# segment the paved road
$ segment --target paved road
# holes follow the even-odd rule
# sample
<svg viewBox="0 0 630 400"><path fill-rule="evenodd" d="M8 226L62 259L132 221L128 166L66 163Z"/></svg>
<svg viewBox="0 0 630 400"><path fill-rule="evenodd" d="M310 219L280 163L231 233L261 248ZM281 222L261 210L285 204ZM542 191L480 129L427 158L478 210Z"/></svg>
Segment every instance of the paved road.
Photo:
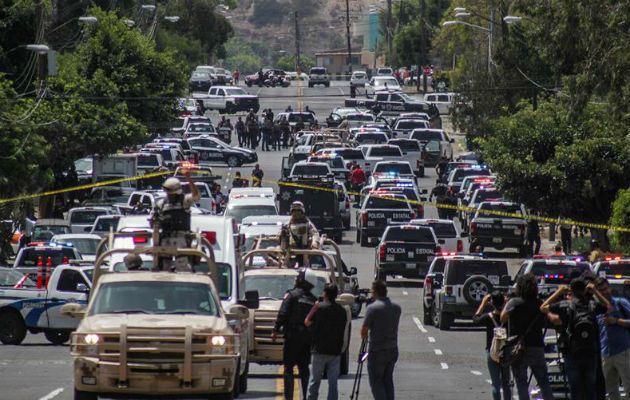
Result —
<svg viewBox="0 0 630 400"><path fill-rule="evenodd" d="M484 352L484 332L468 323L458 323L450 332L442 332L432 327L424 327L420 322L421 313L419 291L419 282L394 280L390 285L390 296L401 305L403 311L399 334L400 355L395 372L396 396L400 400L425 398L449 400L475 398L491 398ZM0 399L30 400L35 399L72 399L73 379L68 346L52 346L40 335L28 335L23 346L0 346ZM299 100L296 96L302 93L309 100L301 99L304 104L308 104L319 120L323 120L333 107L342 103L341 88L335 85L330 88L265 88L260 91L261 108L272 108L275 113L282 111L290 103L295 110ZM251 365L250 371L249 392L240 398L257 399L282 399L281 380L278 366ZM342 254L347 265L357 267L361 286L368 288L373 277L374 249L360 247L354 241L354 229L345 233ZM359 334L362 318L354 319L351 343L351 373L340 381L340 399L348 399L352 388L360 339ZM287 152L259 152L260 163L266 179L275 180L280 178L280 156ZM419 181L420 187L430 189L435 181L435 172L427 168L427 176ZM365 369L360 399L372 399ZM426 217L436 217L437 213L434 207L425 207ZM235 171L220 167L217 172L232 176ZM327 388L323 382L319 398L324 398ZM239 168L244 175L249 175L251 167ZM511 270L518 264L517 259L510 259Z"/></svg>

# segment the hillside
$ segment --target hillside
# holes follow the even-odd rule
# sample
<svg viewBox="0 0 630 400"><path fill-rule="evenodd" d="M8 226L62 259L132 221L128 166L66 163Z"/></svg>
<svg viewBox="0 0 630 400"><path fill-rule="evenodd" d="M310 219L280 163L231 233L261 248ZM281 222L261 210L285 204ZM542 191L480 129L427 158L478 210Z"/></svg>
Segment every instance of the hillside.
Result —
<svg viewBox="0 0 630 400"><path fill-rule="evenodd" d="M334 48L343 48L346 44L345 1L341 0L238 0L239 7L229 13L234 30L236 35L248 41L264 42L274 51L286 51L293 54L295 50L295 22L293 14L294 7L298 10L301 52L305 54L313 54L314 52ZM350 0L350 21L357 21L366 14L370 4L378 3L376 0Z"/></svg>

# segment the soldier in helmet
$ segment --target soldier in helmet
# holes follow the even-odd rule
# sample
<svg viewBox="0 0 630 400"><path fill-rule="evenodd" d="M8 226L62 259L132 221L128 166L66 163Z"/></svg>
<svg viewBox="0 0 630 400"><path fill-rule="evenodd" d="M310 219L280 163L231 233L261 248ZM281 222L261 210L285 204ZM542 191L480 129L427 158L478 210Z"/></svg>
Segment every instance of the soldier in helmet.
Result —
<svg viewBox="0 0 630 400"><path fill-rule="evenodd" d="M309 378L309 368L311 341L311 336L304 323L306 318L316 302L316 298L311 292L317 283L317 277L313 271L307 268L303 268L298 273L293 288L286 293L279 311L272 333L272 341L276 340L278 332L282 332L284 336L283 350L284 380L284 394L285 400L293 400L294 386L294 377L293 368L297 365L300 377L303 399L306 399L307 389Z"/></svg>
<svg viewBox="0 0 630 400"><path fill-rule="evenodd" d="M190 207L200 200L200 193L197 187L192 180L187 170L183 170L191 189L191 193L184 195L180 180L174 177L166 179L162 186L167 195L166 198L159 200L151 218L153 224L158 224L159 232L159 245L163 246L180 248L183 247L190 247L190 241L187 235L190 231L191 220ZM160 265L164 269L170 267L170 265ZM163 264L168 260L161 260Z"/></svg>
<svg viewBox="0 0 630 400"><path fill-rule="evenodd" d="M313 223L305 216L305 208L303 203L299 201L294 201L290 207L291 220L283 225L281 232L280 242L282 250L286 251L290 249L309 249L317 247L320 238L317 230ZM299 256L297 259L298 264L303 265L303 257ZM289 263L289 257L285 257L285 263Z"/></svg>

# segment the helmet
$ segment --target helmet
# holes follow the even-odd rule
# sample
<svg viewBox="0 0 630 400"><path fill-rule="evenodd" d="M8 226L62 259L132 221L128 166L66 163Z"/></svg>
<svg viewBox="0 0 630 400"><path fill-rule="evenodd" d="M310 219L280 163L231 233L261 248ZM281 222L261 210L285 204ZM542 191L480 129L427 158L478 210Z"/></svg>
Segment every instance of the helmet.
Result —
<svg viewBox="0 0 630 400"><path fill-rule="evenodd" d="M136 254L132 253L130 253L125 256L123 260L125 264L129 270L139 269L142 265L142 260L140 256Z"/></svg>
<svg viewBox="0 0 630 400"><path fill-rule="evenodd" d="M172 177L165 180L162 186L165 191L169 194L181 194L182 192L182 188L181 183L179 179L174 177Z"/></svg>
<svg viewBox="0 0 630 400"><path fill-rule="evenodd" d="M291 214L294 211L300 211L303 213L305 213L305 209L304 204L300 201L295 201L291 204L290 209Z"/></svg>
<svg viewBox="0 0 630 400"><path fill-rule="evenodd" d="M309 290L316 286L317 282L317 276L312 269L308 268L300 268L297 278L300 285L306 286Z"/></svg>

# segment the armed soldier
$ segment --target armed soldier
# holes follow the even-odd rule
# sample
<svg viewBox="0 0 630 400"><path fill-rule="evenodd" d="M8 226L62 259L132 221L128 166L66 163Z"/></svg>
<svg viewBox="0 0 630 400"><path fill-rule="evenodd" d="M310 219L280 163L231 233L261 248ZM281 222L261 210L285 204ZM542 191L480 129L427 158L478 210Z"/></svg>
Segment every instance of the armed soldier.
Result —
<svg viewBox="0 0 630 400"><path fill-rule="evenodd" d="M308 249L317 248L320 240L319 233L314 225L305 215L305 208L302 202L298 201L294 201L290 207L291 219L282 226L280 240L281 248L285 253L292 249ZM285 257L285 266L289 266L291 257L288 253ZM299 254L296 261L301 267L303 264L303 257Z"/></svg>
<svg viewBox="0 0 630 400"><path fill-rule="evenodd" d="M158 229L159 235L159 246L179 248L190 247L191 243L190 228L191 230L191 220L190 207L200 200L200 193L197 187L191 179L188 170L183 171L192 193L184 195L180 180L174 177L169 178L165 180L162 186L167 195L165 198L158 201L152 215L151 220L152 225ZM182 257L177 260L175 269L190 269L190 266L186 265L187 257ZM161 258L159 264L159 269L170 269L172 260Z"/></svg>

